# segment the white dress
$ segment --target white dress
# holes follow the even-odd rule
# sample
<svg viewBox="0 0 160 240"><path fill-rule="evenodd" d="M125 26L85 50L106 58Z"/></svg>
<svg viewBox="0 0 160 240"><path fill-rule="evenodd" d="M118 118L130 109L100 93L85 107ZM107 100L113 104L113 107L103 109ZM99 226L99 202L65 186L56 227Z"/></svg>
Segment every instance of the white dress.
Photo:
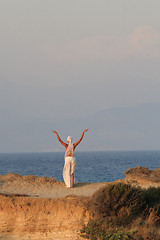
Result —
<svg viewBox="0 0 160 240"><path fill-rule="evenodd" d="M68 147L65 154L65 162L63 170L63 178L65 183L68 189L69 188L71 187L71 174L75 173L74 172L76 161L74 155L74 149L72 141L71 143L69 143ZM67 156L70 155L72 156Z"/></svg>

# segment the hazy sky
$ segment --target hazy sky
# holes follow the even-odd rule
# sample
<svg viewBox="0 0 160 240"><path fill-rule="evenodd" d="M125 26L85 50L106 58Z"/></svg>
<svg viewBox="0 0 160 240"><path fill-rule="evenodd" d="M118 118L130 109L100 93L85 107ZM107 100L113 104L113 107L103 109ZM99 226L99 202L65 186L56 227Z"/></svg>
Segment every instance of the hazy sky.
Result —
<svg viewBox="0 0 160 240"><path fill-rule="evenodd" d="M21 151L33 151L36 138L44 138L39 132L32 143L25 135L26 127L34 130L37 120L52 122L56 123L62 119L82 117L104 109L129 106L151 102L160 102L160 16L159 12L160 6L160 0L82 0L78 1L72 0L5 0L0 0L0 97L1 124L0 129L0 152ZM36 146L35 151L44 150L42 146L43 141ZM18 136L19 127L24 130ZM79 127L81 123L77 123Z"/></svg>

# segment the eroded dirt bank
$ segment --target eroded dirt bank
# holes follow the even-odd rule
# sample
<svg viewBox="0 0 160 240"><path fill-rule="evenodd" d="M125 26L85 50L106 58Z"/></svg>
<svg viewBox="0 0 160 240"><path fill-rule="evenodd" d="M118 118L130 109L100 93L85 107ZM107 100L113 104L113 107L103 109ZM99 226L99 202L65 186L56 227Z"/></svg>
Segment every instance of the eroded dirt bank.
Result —
<svg viewBox="0 0 160 240"><path fill-rule="evenodd" d="M74 189L67 189L63 182L59 182L52 178L40 177L30 175L28 176L21 176L18 174L13 174L0 175L0 239L26 240L30 239L37 240L45 239L46 240L67 240L71 239L76 240L80 239L79 234L79 230L83 224L88 223L89 216L93 214L87 207L87 203L92 194L108 183L79 183L75 184Z"/></svg>
<svg viewBox="0 0 160 240"><path fill-rule="evenodd" d="M0 223L1 239L52 239L80 239L78 236L79 229L81 225L87 222L91 213L89 211L86 206L87 198L79 197L69 197L58 199L48 199L34 198L11 196L6 196L0 195Z"/></svg>
<svg viewBox="0 0 160 240"><path fill-rule="evenodd" d="M109 184L110 183L76 183L74 189L67 189L63 182L58 182L52 178L47 178L43 177L41 178L34 176L21 176L17 174L0 175L0 240L42 240L80 240L79 231L82 225L87 223L90 217L94 217L94 211L89 208L88 202L92 202L92 195L101 188ZM122 182L129 183L135 186L140 186L146 188L153 186L154 187L160 187L160 168L153 171L146 168L137 167L137 168L130 169L125 172L126 178L116 182Z"/></svg>

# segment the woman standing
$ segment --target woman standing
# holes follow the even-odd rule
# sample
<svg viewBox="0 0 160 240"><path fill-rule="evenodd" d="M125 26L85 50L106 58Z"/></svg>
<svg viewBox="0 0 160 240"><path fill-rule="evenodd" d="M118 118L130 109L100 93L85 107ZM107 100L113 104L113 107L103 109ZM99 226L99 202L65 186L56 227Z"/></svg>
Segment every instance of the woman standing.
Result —
<svg viewBox="0 0 160 240"><path fill-rule="evenodd" d="M68 189L69 188L73 188L74 178L74 171L76 162L75 160L74 153L76 146L80 143L83 138L85 132L89 130L87 129L85 129L82 133L81 137L80 138L77 142L73 144L72 137L70 136L67 137L68 144L64 143L59 136L57 132L53 130L53 134L54 133L56 134L59 141L66 149L65 158L65 162L63 171L63 175L64 181Z"/></svg>

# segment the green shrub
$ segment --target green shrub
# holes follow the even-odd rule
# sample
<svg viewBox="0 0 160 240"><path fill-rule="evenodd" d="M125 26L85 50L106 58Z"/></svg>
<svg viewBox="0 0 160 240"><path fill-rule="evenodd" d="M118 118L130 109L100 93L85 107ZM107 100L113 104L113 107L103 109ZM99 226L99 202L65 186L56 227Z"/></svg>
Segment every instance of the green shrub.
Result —
<svg viewBox="0 0 160 240"><path fill-rule="evenodd" d="M119 183L117 184L110 184L104 188L96 192L93 196L91 201L92 203L92 209L94 210L96 217L101 219L104 218L110 218L114 219L115 222L116 220L116 224L124 225L128 224L128 220L131 221L131 219L137 215L142 209L143 205L145 205L144 198L142 194L142 191L131 186L123 183Z"/></svg>
<svg viewBox="0 0 160 240"><path fill-rule="evenodd" d="M144 220L151 223L148 225L160 224L160 188L149 187L151 188L144 190L143 191L144 199L146 203L147 207L143 213L143 219L146 219Z"/></svg>
<svg viewBox="0 0 160 240"><path fill-rule="evenodd" d="M87 225L83 226L81 230L81 237L92 240L126 240L130 239L135 240L160 240L159 223L160 225L160 188L150 188L146 190L139 189L127 184L121 183L116 184L110 184L96 192L88 203L88 207L92 210L94 220L90 220ZM132 231L129 229L136 229L136 231Z"/></svg>
<svg viewBox="0 0 160 240"><path fill-rule="evenodd" d="M158 204L160 204L160 187L158 188L151 187L145 190L143 190L143 192L144 198L146 202L149 207L154 207Z"/></svg>
<svg viewBox="0 0 160 240"><path fill-rule="evenodd" d="M133 237L134 233L133 231L129 231L127 230L123 227L117 227L113 225L110 225L107 221L103 221L91 220L88 224L81 229L81 237L86 238L84 239L99 240L125 240L134 239Z"/></svg>

